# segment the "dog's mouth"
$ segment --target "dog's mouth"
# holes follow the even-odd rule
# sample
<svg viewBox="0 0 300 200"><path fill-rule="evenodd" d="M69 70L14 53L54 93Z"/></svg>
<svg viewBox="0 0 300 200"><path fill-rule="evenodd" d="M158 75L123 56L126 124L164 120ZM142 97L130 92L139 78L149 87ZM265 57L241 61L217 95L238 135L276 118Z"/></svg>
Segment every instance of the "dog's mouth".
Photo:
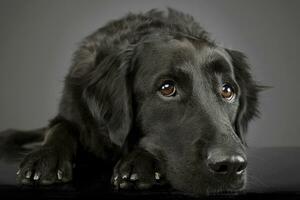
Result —
<svg viewBox="0 0 300 200"><path fill-rule="evenodd" d="M241 174L229 176L225 178L220 177L216 180L215 181L216 184L213 183L213 180L212 182L208 187L206 193L206 195L220 195L237 194L243 192L246 186L246 170L243 170L245 171Z"/></svg>
<svg viewBox="0 0 300 200"><path fill-rule="evenodd" d="M228 184L224 183L223 185L215 186L210 186L197 191L182 191L185 195L193 197L203 197L201 196L208 197L206 196L211 197L218 196L216 197L230 196L242 194L246 186L246 185L245 181L241 181L238 183L234 183Z"/></svg>
<svg viewBox="0 0 300 200"><path fill-rule="evenodd" d="M205 195L211 196L222 195L220 196L227 195L235 195L239 194L243 192L246 186L246 175L241 175L243 176L234 177L227 180L223 180L217 184L215 186L213 183L209 186L207 188Z"/></svg>
<svg viewBox="0 0 300 200"><path fill-rule="evenodd" d="M233 195L242 193L246 187L247 180L246 175L246 169L243 174L229 176L225 177L215 176L209 173L201 176L191 176L184 174L190 177L186 179L184 178L180 181L170 181L172 186L176 189L185 193L191 196L201 196L228 195Z"/></svg>
<svg viewBox="0 0 300 200"><path fill-rule="evenodd" d="M244 180L240 180L232 183L225 183L222 185L218 187L214 188L208 188L206 194L207 195L229 195L238 194L244 191L246 185L246 181Z"/></svg>

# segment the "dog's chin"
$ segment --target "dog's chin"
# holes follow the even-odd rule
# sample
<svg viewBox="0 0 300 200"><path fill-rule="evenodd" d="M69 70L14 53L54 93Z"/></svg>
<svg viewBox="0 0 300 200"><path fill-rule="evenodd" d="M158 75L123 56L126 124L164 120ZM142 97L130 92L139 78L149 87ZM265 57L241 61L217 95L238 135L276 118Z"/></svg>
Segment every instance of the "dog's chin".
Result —
<svg viewBox="0 0 300 200"><path fill-rule="evenodd" d="M236 182L232 183L225 183L222 185L217 186L219 187L208 187L206 191L205 195L209 196L224 195L235 195L239 194L243 192L246 186L246 181L244 177L243 180L240 180Z"/></svg>
<svg viewBox="0 0 300 200"><path fill-rule="evenodd" d="M221 196L226 195L224 196L231 195L236 195L241 194L244 190L246 186L246 181L241 181L238 183L228 183L228 186L225 182L223 185L217 184L219 185L212 186L213 184L210 186L205 187L207 188L202 188L201 190L185 192L188 196L198 197L203 196Z"/></svg>
<svg viewBox="0 0 300 200"><path fill-rule="evenodd" d="M246 173L243 175L226 180L222 180L222 181L215 178L208 178L200 179L199 178L197 182L192 181L188 181L186 184L182 182L181 184L176 183L178 184L173 185L174 188L181 191L185 194L189 196L199 197L200 196L206 196L227 195L234 195L242 193L246 187L247 179Z"/></svg>

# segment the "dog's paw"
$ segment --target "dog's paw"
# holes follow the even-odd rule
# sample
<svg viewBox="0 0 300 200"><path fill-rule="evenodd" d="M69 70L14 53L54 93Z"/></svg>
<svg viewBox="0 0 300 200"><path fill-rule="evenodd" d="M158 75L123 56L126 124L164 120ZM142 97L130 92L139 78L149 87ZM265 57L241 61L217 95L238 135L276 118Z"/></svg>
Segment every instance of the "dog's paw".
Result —
<svg viewBox="0 0 300 200"><path fill-rule="evenodd" d="M125 190L130 189L149 189L155 186L160 186L165 184L165 181L159 169L158 162L148 152L142 152L138 151L140 152L135 152L131 153L123 158L116 164L112 178L111 182L114 188L118 190L121 189Z"/></svg>
<svg viewBox="0 0 300 200"><path fill-rule="evenodd" d="M47 185L57 183L63 183L68 182L72 180L72 165L71 161L64 156L62 152L58 152L55 148L47 147L43 147L35 151L34 151L26 156L21 163L18 171L17 172L17 179L19 183L24 184L34 184Z"/></svg>

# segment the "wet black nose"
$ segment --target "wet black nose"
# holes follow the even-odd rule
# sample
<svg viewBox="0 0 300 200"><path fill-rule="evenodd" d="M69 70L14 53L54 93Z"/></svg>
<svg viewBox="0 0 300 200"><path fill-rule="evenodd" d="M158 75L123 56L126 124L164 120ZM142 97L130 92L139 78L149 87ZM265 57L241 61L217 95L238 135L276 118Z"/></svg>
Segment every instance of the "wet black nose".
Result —
<svg viewBox="0 0 300 200"><path fill-rule="evenodd" d="M213 153L209 154L208 158L207 163L209 170L216 174L231 175L237 175L241 174L245 171L247 164L246 158L244 155L236 153L235 155L234 153L230 154L221 153L215 152L217 153Z"/></svg>

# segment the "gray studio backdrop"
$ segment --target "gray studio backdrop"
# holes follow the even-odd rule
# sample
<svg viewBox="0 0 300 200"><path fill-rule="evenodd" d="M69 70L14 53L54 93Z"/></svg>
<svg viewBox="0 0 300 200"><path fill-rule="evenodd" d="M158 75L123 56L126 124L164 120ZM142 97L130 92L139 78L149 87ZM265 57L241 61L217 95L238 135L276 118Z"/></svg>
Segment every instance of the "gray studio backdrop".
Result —
<svg viewBox="0 0 300 200"><path fill-rule="evenodd" d="M252 123L249 130L248 140L249 146L300 146L300 121L299 117L300 97L299 68L300 26L300 1L256 0L226 0L186 1L182 0L162 1L153 0L149 1L135 0L126 1L78 0L0 0L0 130L12 127L23 129L30 129L44 126L50 118L55 116L62 89L64 77L70 64L72 53L76 48L80 40L108 21L123 16L129 12L145 11L152 8L159 8L163 9L169 6L191 14L204 26L221 45L231 48L241 50L247 54L252 65L255 78L262 84L274 86L274 88L261 94L261 118Z"/></svg>

